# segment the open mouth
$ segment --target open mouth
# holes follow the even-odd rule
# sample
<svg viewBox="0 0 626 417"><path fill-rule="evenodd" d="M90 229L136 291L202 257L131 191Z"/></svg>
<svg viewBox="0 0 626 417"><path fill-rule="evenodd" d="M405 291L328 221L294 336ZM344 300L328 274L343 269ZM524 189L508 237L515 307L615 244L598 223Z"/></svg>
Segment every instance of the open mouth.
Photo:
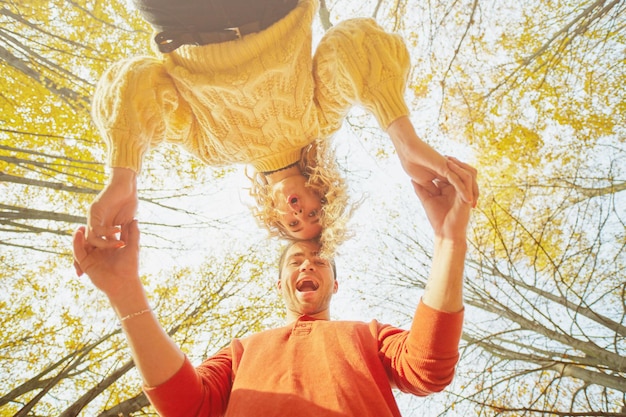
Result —
<svg viewBox="0 0 626 417"><path fill-rule="evenodd" d="M305 279L303 279L303 280L297 283L296 288L299 292L310 292L315 291L319 288L319 284L318 284L311 280Z"/></svg>
<svg viewBox="0 0 626 417"><path fill-rule="evenodd" d="M299 196L296 194L290 194L287 198L287 204L292 208L299 203Z"/></svg>

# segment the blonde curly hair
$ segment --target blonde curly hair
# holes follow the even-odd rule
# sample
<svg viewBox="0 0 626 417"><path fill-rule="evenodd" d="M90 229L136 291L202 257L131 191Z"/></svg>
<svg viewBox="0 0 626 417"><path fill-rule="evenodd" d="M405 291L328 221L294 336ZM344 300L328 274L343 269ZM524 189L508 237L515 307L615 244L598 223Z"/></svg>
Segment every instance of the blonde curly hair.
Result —
<svg viewBox="0 0 626 417"><path fill-rule="evenodd" d="M322 232L319 239L322 248L321 253L324 257L334 256L337 247L348 238L347 226L352 210L348 207L349 201L346 183L335 160L334 150L329 146L328 140L318 139L302 149L298 165L302 173L307 179L306 186L314 189L320 197L323 206L320 221ZM276 209L273 199L270 186L262 173L256 172L252 175L248 175L252 182L250 194L256 201L257 206L252 208L253 213L259 223L269 231L270 235L293 240L280 221L280 212Z"/></svg>

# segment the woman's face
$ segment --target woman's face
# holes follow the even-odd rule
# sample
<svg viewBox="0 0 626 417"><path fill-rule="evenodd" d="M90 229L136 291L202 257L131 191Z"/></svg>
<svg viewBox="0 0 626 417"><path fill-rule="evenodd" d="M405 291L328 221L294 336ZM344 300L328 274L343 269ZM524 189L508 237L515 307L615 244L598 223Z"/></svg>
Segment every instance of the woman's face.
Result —
<svg viewBox="0 0 626 417"><path fill-rule="evenodd" d="M272 194L275 207L279 213L280 223L288 235L295 239L302 240L306 240L314 238L320 235L322 228L320 221L322 206L321 198L315 190L310 187L306 187L306 177L300 174L287 177L272 185Z"/></svg>

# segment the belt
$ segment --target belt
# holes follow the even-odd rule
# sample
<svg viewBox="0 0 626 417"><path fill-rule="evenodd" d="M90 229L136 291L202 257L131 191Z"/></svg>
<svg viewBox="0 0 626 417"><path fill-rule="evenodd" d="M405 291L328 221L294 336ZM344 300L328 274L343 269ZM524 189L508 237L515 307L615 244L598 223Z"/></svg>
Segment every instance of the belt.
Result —
<svg viewBox="0 0 626 417"><path fill-rule="evenodd" d="M161 53L167 53L171 52L183 45L195 45L197 46L224 42L239 39L246 35L261 31L270 25L264 27L260 21L255 21L238 27L226 28L218 31L204 32L188 32L166 31L158 33L154 39Z"/></svg>

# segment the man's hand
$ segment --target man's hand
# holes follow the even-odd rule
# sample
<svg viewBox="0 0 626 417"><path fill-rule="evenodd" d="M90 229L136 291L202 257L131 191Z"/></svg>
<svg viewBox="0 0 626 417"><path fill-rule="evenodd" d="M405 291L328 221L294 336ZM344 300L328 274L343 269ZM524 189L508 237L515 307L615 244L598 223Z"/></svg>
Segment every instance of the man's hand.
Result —
<svg viewBox="0 0 626 417"><path fill-rule="evenodd" d="M467 228L470 218L471 206L461 198L459 192L449 183L442 181L434 181L438 189L434 194L418 184L413 183L415 191L421 201L433 230L435 237L431 270L422 298L422 302L435 309L451 313L460 312L463 308L463 284L464 266L467 249ZM476 182L476 170L472 167L457 160L448 158L448 168L462 180L466 186ZM479 191L476 189L476 198Z"/></svg>
<svg viewBox="0 0 626 417"><path fill-rule="evenodd" d="M130 223L135 217L138 204L136 181L136 175L133 171L123 168L113 168L112 175L110 181L98 195L90 207L87 220L86 239L89 244L98 248L112 248L124 246L124 240L117 238L121 227Z"/></svg>
<svg viewBox="0 0 626 417"><path fill-rule="evenodd" d="M73 235L74 266L78 275L87 274L95 286L106 294L111 301L118 298L127 296L129 292L141 286L138 274L139 248L139 229L136 221L133 221L121 228L121 239L127 244L120 248L98 248L87 242L85 236L85 226L80 227Z"/></svg>
<svg viewBox="0 0 626 417"><path fill-rule="evenodd" d="M86 273L96 287L106 294L116 314L120 319L122 327L128 341L135 364L142 376L145 385L155 387L170 379L183 366L185 356L162 327L154 314L150 314L150 306L138 273L139 247L139 230L136 220L121 226L121 239L127 244L120 248L98 248L88 243L85 237L85 227L80 228L74 233L73 246L76 272L79 276Z"/></svg>
<svg viewBox="0 0 626 417"><path fill-rule="evenodd" d="M422 203L430 223L437 238L460 242L466 240L466 231L470 216L471 206L462 199L456 189L449 183L442 181L436 181L432 184L438 189L434 192L413 181L414 190ZM457 175L467 187L472 184L476 184L477 171L471 166L453 158L448 158L448 168ZM478 197L478 188L474 192L476 200Z"/></svg>

